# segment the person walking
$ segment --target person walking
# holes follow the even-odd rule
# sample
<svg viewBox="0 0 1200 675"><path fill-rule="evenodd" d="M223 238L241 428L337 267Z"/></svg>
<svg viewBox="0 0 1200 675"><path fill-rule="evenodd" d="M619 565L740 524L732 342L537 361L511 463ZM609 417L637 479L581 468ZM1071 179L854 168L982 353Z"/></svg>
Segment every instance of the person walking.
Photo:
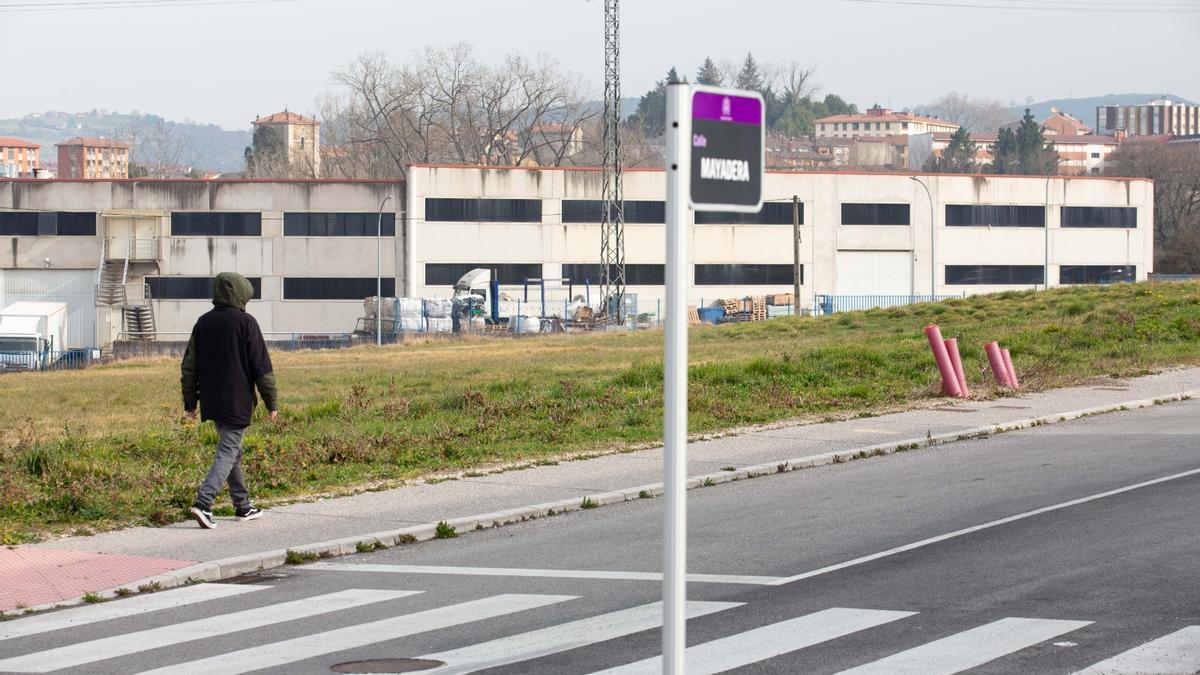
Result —
<svg viewBox="0 0 1200 675"><path fill-rule="evenodd" d="M271 360L258 323L245 309L254 292L251 283L240 274L225 272L217 275L213 283L213 309L198 318L190 337L181 366L181 383L185 414L195 420L198 404L202 421L213 420L219 437L212 466L200 487L189 513L203 529L216 528L211 507L226 482L238 521L252 520L261 516L262 511L252 505L241 468L243 438L257 403L255 387L262 399L272 421L277 419L277 388Z"/></svg>

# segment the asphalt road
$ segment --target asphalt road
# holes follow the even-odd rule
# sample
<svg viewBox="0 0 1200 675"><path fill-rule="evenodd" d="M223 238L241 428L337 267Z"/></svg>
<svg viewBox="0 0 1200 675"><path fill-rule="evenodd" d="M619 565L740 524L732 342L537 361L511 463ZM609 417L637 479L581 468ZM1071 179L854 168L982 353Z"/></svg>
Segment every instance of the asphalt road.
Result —
<svg viewBox="0 0 1200 675"><path fill-rule="evenodd" d="M1071 673L1105 661L1101 672L1195 672L1199 666L1200 618L1200 402L1192 401L1102 416L883 457L694 490L689 493L689 570L702 576L688 586L696 617L688 623L689 672L830 673L861 667L861 672ZM208 584L0 624L0 671L44 672L61 666L76 672L224 672L327 673L334 664L360 660L427 657L450 665L436 672L588 673L637 664L652 673L660 642L657 626L662 500L645 500L265 574L235 584ZM130 603L146 598L172 606L142 609ZM90 618L87 611L128 615ZM206 599L196 593L230 594Z"/></svg>

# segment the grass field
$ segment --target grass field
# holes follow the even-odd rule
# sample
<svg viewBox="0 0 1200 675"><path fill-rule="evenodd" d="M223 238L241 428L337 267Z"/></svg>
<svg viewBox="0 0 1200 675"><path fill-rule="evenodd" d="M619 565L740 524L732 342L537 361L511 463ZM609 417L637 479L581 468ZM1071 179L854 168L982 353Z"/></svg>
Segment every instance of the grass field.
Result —
<svg viewBox="0 0 1200 675"><path fill-rule="evenodd" d="M513 340L481 339L319 352L275 353L281 395L280 422L255 424L247 434L245 463L252 492L261 502L359 489L434 473L628 447L661 437L661 335L658 331ZM1130 376L1180 364L1200 364L1200 283L1058 289L1046 293L1016 292L865 312L694 329L691 334L690 430L702 432L787 419L852 415L925 404L939 395L939 380L921 327L937 322L947 337L958 336L969 383L976 396L996 396L981 345L996 338L1010 348L1025 390L1072 384L1097 375ZM198 425L181 417L176 360L130 361L79 371L0 376L0 540L7 543L136 523L167 523L181 519L207 466L215 434L211 424Z"/></svg>

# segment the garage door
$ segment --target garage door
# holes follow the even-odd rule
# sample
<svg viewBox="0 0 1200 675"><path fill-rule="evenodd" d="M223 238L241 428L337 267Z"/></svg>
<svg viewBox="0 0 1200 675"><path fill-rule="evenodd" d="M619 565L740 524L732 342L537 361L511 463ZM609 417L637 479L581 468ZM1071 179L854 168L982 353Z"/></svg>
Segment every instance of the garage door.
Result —
<svg viewBox="0 0 1200 675"><path fill-rule="evenodd" d="M910 295L912 287L912 256L910 251L838 251L836 262L836 295Z"/></svg>
<svg viewBox="0 0 1200 675"><path fill-rule="evenodd" d="M67 348L96 347L96 327L95 286L97 274L95 270L10 270L0 270L0 309L19 301L64 302L68 307Z"/></svg>

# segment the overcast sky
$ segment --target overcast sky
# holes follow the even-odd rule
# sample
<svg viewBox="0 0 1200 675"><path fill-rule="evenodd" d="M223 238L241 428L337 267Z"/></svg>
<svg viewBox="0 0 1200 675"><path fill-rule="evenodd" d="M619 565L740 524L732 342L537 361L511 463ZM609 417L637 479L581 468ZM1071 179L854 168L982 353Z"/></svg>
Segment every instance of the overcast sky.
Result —
<svg viewBox="0 0 1200 675"><path fill-rule="evenodd" d="M85 111L94 108L157 113L169 119L211 122L227 128L248 128L253 117L285 108L312 113L334 70L365 50L381 50L399 60L410 56L419 46L468 42L487 60L514 51L549 54L599 92L602 82L602 0L305 0L289 1L139 0L136 9L81 9L76 5L98 0L0 0L0 118L48 110ZM703 57L739 61L751 50L759 61L815 63L822 93L837 93L860 105L912 106L952 90L1009 101L1102 95L1114 92L1168 92L1200 100L1197 37L1200 33L1200 0L1093 0L1053 3L1067 11L1001 10L851 0L623 0L621 21L623 96L639 96L673 64L692 78ZM922 2L1047 7L1046 0L918 0ZM59 11L13 11L32 4Z"/></svg>

